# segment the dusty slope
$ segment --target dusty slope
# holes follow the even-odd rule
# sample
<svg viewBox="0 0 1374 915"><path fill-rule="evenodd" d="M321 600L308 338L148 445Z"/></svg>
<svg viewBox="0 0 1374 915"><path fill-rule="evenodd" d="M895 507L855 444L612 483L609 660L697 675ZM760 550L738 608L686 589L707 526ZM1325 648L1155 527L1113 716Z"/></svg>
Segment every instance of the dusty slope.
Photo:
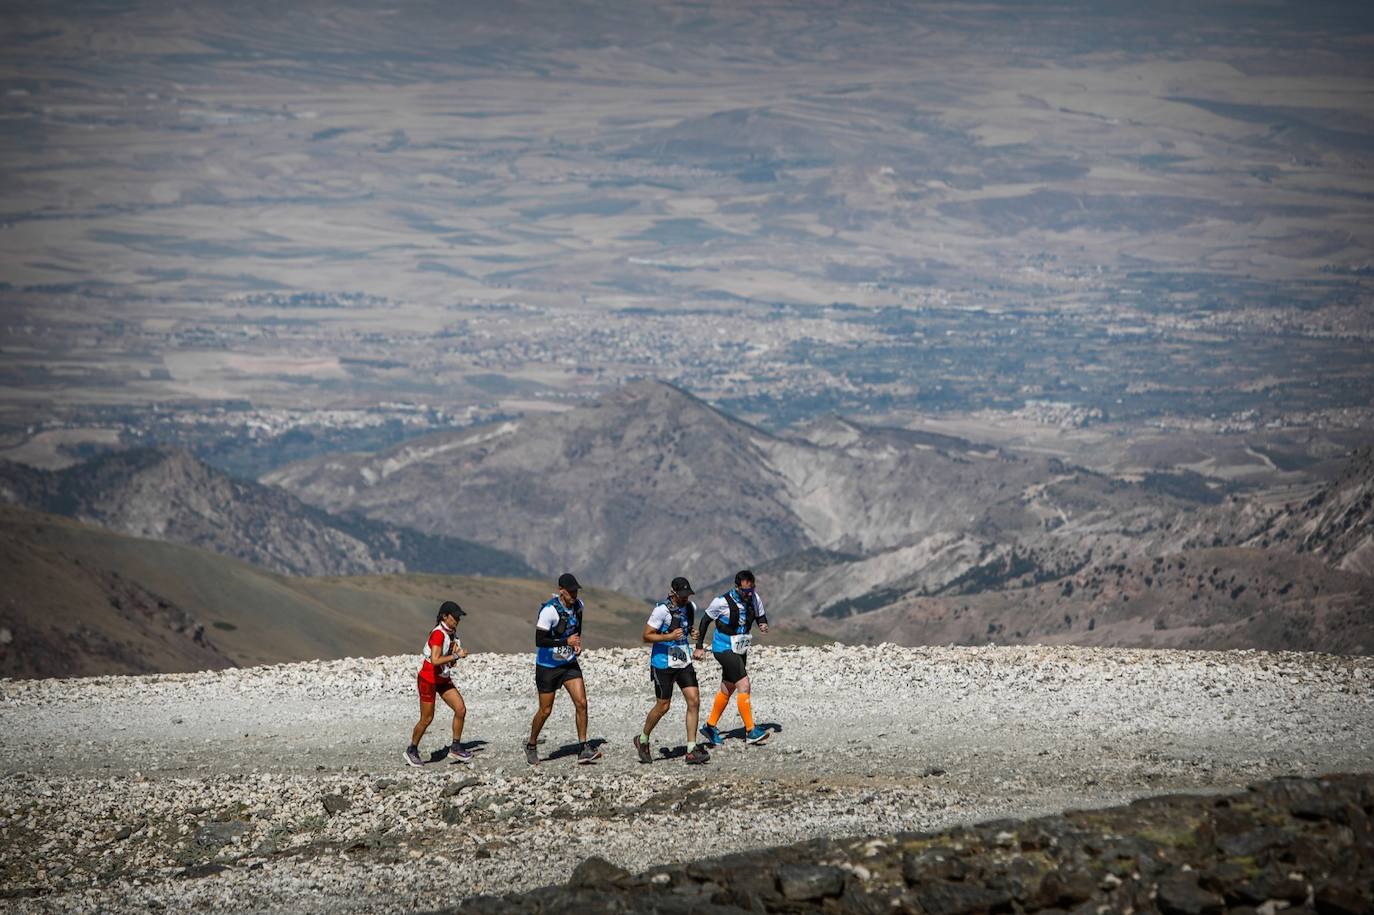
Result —
<svg viewBox="0 0 1374 915"><path fill-rule="evenodd" d="M941 596L905 595L888 605L833 619L816 619L813 624L849 641L913 644L1061 644L1200 649L1249 648L1359 654L1374 653L1374 577L1334 570L1315 557L1272 550L1233 547L1189 550L1186 554L1095 564L1060 580L970 594Z"/></svg>
<svg viewBox="0 0 1374 915"><path fill-rule="evenodd" d="M778 728L764 747L744 747L732 739L701 769L675 759L637 765L627 743L650 703L642 651L593 651L586 659L593 736L608 740L601 765L577 768L566 755L529 770L518 750L533 704L530 656L473 655L460 674L471 712L467 736L479 750L472 766L400 767L400 750L414 713L408 657L157 677L0 683L0 798L0 873L15 911L146 910L150 907L326 912L438 908L469 895L565 882L576 863L595 853L631 870L809 838L872 834L1109 803L1146 793L1239 786L1273 774L1374 770L1374 661L1313 655L1043 648L903 649L888 647L759 649L751 664L760 718ZM560 701L545 733L546 757L572 735L570 709ZM681 701L654 737L670 745L681 740ZM424 746L436 747L445 732L442 719ZM721 828L721 804L730 805L729 828Z"/></svg>
<svg viewBox="0 0 1374 915"><path fill-rule="evenodd" d="M60 518L0 504L0 630L8 631L8 641L0 640L0 672L12 676L69 676L187 670L419 650L440 601L456 598L474 614L465 622L464 635L477 650L516 650L529 644L535 609L550 595L552 583L518 579L425 575L366 576L318 579L281 576L210 552L181 545L130 537ZM646 611L642 601L599 589L587 590L589 647L638 644Z"/></svg>

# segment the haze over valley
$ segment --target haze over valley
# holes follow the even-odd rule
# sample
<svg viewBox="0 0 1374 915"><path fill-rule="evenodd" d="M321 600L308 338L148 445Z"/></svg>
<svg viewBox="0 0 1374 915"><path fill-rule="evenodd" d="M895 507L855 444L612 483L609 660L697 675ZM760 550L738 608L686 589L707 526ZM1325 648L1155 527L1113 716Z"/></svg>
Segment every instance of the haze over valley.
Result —
<svg viewBox="0 0 1374 915"><path fill-rule="evenodd" d="M0 492L6 501L121 534L201 548L278 575L477 575L542 579L568 568L638 601L679 571L708 586L752 565L794 637L916 644L1033 642L1371 651L1370 456L1374 418L1372 14L1357 4L1134 5L630 4L374 5L306 2L232 10L207 4L79 2L3 13L0 255ZM166 599L150 579L138 587L179 609L165 625L215 641L207 605Z"/></svg>

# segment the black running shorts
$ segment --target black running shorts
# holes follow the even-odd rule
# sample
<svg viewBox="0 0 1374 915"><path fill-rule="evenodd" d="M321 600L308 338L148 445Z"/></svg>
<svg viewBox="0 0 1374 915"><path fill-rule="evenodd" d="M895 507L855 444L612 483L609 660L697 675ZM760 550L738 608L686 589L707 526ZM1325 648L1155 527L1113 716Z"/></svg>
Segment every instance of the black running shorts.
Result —
<svg viewBox="0 0 1374 915"><path fill-rule="evenodd" d="M694 665L689 665L683 668L664 668L650 667L651 677L654 687L654 692L657 699L662 700L670 699L675 684L682 689L699 687Z"/></svg>
<svg viewBox="0 0 1374 915"><path fill-rule="evenodd" d="M538 693L550 693L555 692L568 681L582 679L583 674L578 663L575 661L569 664L556 667L536 666L535 676Z"/></svg>
<svg viewBox="0 0 1374 915"><path fill-rule="evenodd" d="M747 676L746 663L747 655L738 654L732 651L725 651L721 652L713 652L714 656L722 668L722 678L724 682L735 683Z"/></svg>

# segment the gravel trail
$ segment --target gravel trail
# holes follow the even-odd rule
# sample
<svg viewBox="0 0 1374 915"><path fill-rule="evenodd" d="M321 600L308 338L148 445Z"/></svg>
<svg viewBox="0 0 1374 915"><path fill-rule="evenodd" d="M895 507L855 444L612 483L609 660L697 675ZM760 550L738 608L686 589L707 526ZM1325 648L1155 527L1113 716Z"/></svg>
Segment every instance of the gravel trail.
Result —
<svg viewBox="0 0 1374 915"><path fill-rule="evenodd" d="M819 648L755 648L750 663L758 721L776 728L768 743L752 748L733 738L702 768L664 757L640 766L629 743L652 702L645 650L611 649L585 654L592 737L606 740L600 764L577 767L567 755L528 768L521 747L535 704L531 655L472 655L456 675L470 710L465 738L478 750L473 764L404 768L400 756L415 718L414 657L356 659L193 674L0 682L0 890L12 911L141 911L198 906L246 911L379 912L450 906L470 894L520 890L565 881L575 865L593 853L631 870L800 840L910 830L1116 803L1146 794L1231 788L1276 775L1374 771L1374 659L1254 652L1194 652L1042 647L936 649L838 646ZM571 704L561 695L543 734L546 757L574 739ZM681 696L654 734L655 748L681 748L685 737ZM449 713L441 707L422 750L447 743ZM710 659L698 664L707 708L719 673ZM733 702L721 729L739 727Z"/></svg>

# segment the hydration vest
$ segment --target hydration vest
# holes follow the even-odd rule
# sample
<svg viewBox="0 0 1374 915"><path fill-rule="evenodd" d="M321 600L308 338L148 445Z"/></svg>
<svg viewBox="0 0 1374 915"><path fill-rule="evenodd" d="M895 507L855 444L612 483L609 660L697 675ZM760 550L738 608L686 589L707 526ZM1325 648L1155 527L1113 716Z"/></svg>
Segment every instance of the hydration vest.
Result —
<svg viewBox="0 0 1374 915"><path fill-rule="evenodd" d="M723 620L716 620L716 629L727 635L747 634L751 629L756 616L754 599L751 594L748 609L740 607L732 595L732 592L727 592L724 597L730 609L730 614L728 624ZM743 625L741 629L741 620L743 616Z"/></svg>
<svg viewBox="0 0 1374 915"><path fill-rule="evenodd" d="M716 631L712 639L712 651L716 653L733 650L732 637L748 634L756 617L756 604L755 596L751 595L747 606L743 606L735 599L734 592L730 591L722 595L729 607L729 618L715 619Z"/></svg>
<svg viewBox="0 0 1374 915"><path fill-rule="evenodd" d="M566 639L568 634L580 626L580 612L584 606L580 598L572 608L564 607L559 597L554 597L539 608L552 606L558 614L558 620L549 630L551 636L556 639ZM539 666L552 667L565 666L576 661L576 655L569 649L564 652L565 645L558 648L538 647L536 651L536 662ZM566 653L567 657L559 657L559 653Z"/></svg>
<svg viewBox="0 0 1374 915"><path fill-rule="evenodd" d="M689 659L691 654L689 635L693 628L695 604L689 601L685 607L677 607L670 598L663 604L669 612L669 620L658 628L658 633L663 634L680 627L683 631L682 639L674 642L653 642L650 659L651 667L668 667L668 655L675 649L685 652Z"/></svg>
<svg viewBox="0 0 1374 915"><path fill-rule="evenodd" d="M436 631L442 632L444 637L440 650L440 656L452 654L455 633L450 632L441 624L436 626L431 630L430 637ZM451 661L441 665L431 665L434 669L435 677L449 678L449 672L457 661ZM427 639L422 652L422 662L431 662L430 645Z"/></svg>

